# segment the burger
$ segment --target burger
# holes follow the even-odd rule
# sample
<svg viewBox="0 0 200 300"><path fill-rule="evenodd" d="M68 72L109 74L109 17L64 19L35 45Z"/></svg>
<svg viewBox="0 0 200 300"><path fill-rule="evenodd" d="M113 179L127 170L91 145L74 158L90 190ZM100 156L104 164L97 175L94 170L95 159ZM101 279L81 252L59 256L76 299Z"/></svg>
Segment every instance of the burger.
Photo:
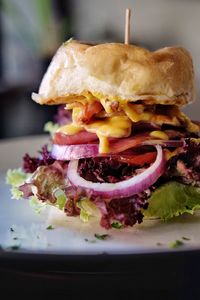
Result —
<svg viewBox="0 0 200 300"><path fill-rule="evenodd" d="M60 47L51 62L42 80L38 93L32 93L32 99L40 105L58 105L58 112L53 121L46 124L44 129L50 133L49 144L44 146L35 158L25 153L22 168L7 171L7 183L12 184L12 198L26 198L37 210L46 205L53 206L72 217L80 217L84 223L96 217L103 228L120 228L141 223L145 218L158 217L164 221L185 213L192 213L200 207L200 155L199 122L190 120L181 110L183 106L193 102L195 97L193 64L190 53L182 47L166 47L153 52L137 46L117 43L110 43L94 45L73 40L69 40Z"/></svg>

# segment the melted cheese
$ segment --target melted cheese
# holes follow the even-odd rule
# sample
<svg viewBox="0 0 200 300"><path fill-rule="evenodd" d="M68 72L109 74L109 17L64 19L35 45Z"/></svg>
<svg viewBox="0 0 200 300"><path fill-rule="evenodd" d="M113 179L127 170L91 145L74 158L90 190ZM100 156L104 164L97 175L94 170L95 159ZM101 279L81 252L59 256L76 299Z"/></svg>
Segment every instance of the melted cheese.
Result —
<svg viewBox="0 0 200 300"><path fill-rule="evenodd" d="M84 125L84 127L87 131L95 133L98 135L103 135L101 136L120 138L130 136L132 123L130 120L127 116L123 116L119 115L121 116L116 116L105 118L104 119L92 122L88 125Z"/></svg>
<svg viewBox="0 0 200 300"><path fill-rule="evenodd" d="M200 129L198 125L192 122L189 118L190 117L187 117L184 113L180 112L180 117L186 124L187 128L189 132L195 133L199 132Z"/></svg>
<svg viewBox="0 0 200 300"><path fill-rule="evenodd" d="M106 100L110 102L114 101L118 101L120 104L124 104L128 102L126 101L130 101L122 98L122 97L115 95L116 96L112 95L104 95L98 92L93 92L92 95L97 99L100 101L103 99L108 99Z"/></svg>
<svg viewBox="0 0 200 300"><path fill-rule="evenodd" d="M179 153L179 149L175 149L174 151L171 151L167 149L164 149L165 160L166 159L167 160L171 159L171 158Z"/></svg>
<svg viewBox="0 0 200 300"><path fill-rule="evenodd" d="M120 138L129 136L131 133L131 128L132 124L128 117L124 116L115 116L111 117L96 121L92 122L88 125L84 125L84 127L87 131L91 132L96 133L99 138L99 153L109 153L109 144L108 137Z"/></svg>
<svg viewBox="0 0 200 300"><path fill-rule="evenodd" d="M84 128L80 123L79 125L78 120L81 113L82 112L81 107L73 107L72 116L72 123L62 126L56 131L68 135L72 135L77 133L85 129Z"/></svg>
<svg viewBox="0 0 200 300"><path fill-rule="evenodd" d="M109 151L109 144L108 137L120 138L124 137L128 137L131 133L131 129L132 123L128 117L126 116L115 116L92 122L91 123L87 125L83 124L80 125L76 123L75 122L77 116L73 114L73 122L70 124L63 126L58 129L58 132L61 132L65 134L72 135L77 133L83 130L84 129L89 132L96 133L99 138L99 152L102 153L108 153Z"/></svg>
<svg viewBox="0 0 200 300"><path fill-rule="evenodd" d="M122 107L125 113L130 119L133 122L137 122L141 120L141 116L136 112L136 109L134 109L133 105L129 103L125 103L127 104L123 104Z"/></svg>
<svg viewBox="0 0 200 300"><path fill-rule="evenodd" d="M70 124L68 124L61 127L55 132L58 132L63 133L67 135L72 135L76 134L84 129L80 126L76 124L72 123Z"/></svg>
<svg viewBox="0 0 200 300"><path fill-rule="evenodd" d="M72 119L73 123L78 124L81 116L82 114L82 108L80 107L74 107L72 111Z"/></svg>
<svg viewBox="0 0 200 300"><path fill-rule="evenodd" d="M183 121L186 125L188 132L199 132L199 126L195 124L183 113L175 105L171 106L166 106L167 111L168 109L168 114L160 114L145 110L148 106L143 104L139 104L128 102L124 100L119 97L113 97L113 99L103 96L99 93L85 93L85 101L92 101L98 99L104 108L105 112L109 114L113 112L111 105L112 101L118 101L120 105L121 109L129 119L133 122L145 121L154 122L159 125L166 124L164 123L170 124L175 126L179 126L181 125L180 121ZM78 116L81 111L81 107L73 107L73 114L75 115L74 119L78 120ZM83 104L82 99L78 99L78 103L79 101Z"/></svg>
<svg viewBox="0 0 200 300"><path fill-rule="evenodd" d="M161 131L157 130L159 131L155 130L157 131L152 131L150 134L151 137L153 137L164 140L168 140L168 136L165 132Z"/></svg>
<svg viewBox="0 0 200 300"><path fill-rule="evenodd" d="M162 114L154 113L150 111L145 111L145 107L147 106L140 104L136 104L126 103L121 105L126 115L130 118L132 122L146 121L150 122L154 122L159 125L163 125L161 124L166 123L177 126L181 125L180 124L180 123L176 116L172 115L166 115Z"/></svg>
<svg viewBox="0 0 200 300"><path fill-rule="evenodd" d="M158 109L158 110L153 106L143 104L131 103L117 97L109 98L97 93L86 93L84 99L76 99L76 101L67 105L67 109L72 109L72 123L61 127L57 132L62 132L65 134L72 135L84 130L89 132L96 133L99 139L99 153L109 153L109 137L119 138L128 137L131 133L132 126L136 122L143 121L154 122L159 125L167 123L172 125L179 126L184 123L189 132L199 132L199 126L191 122L191 120L175 106L166 106L166 111ZM96 101L99 100L107 114L112 114L112 116L106 117L101 119L91 120L89 124L80 123L80 118L81 120L83 106L87 102ZM163 139L168 139L168 137L163 131L154 131L150 133L152 137ZM120 115L116 113L112 110L112 101L119 102L119 107ZM74 103L79 101L78 105ZM170 152L168 156L172 155Z"/></svg>
<svg viewBox="0 0 200 300"><path fill-rule="evenodd" d="M100 100L101 104L106 112L107 113L109 114L113 112L110 104L111 102L106 99L102 99Z"/></svg>
<svg viewBox="0 0 200 300"><path fill-rule="evenodd" d="M172 125L179 126L181 125L179 121L180 119L186 124L188 132L199 132L199 126L193 123L185 114L180 111L178 107L174 105L169 109L169 114L167 115L155 114L151 112L144 111L144 109L148 105L128 102L124 99L118 96L106 96L98 92L89 93L91 92L84 92L86 93L79 97L73 97L70 99L68 99L68 102L78 102L84 105L85 102L88 101L99 100L107 113L112 113L112 109L110 103L113 101L117 101L120 105L124 111L127 116L129 117L132 122L145 121L151 121L156 123L161 126L164 122ZM143 107L142 111L138 111L138 109L134 109L139 106Z"/></svg>
<svg viewBox="0 0 200 300"><path fill-rule="evenodd" d="M109 153L110 151L109 145L109 141L108 138L99 134L98 133L99 143L99 153Z"/></svg>

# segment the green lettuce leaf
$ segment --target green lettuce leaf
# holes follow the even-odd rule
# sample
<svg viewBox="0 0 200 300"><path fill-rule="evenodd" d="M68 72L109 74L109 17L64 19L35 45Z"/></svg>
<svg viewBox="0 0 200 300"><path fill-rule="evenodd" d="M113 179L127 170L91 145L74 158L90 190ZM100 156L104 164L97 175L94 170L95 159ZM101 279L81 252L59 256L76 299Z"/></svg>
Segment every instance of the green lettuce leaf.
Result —
<svg viewBox="0 0 200 300"><path fill-rule="evenodd" d="M9 169L7 172L6 177L6 183L11 185L15 187L18 187L24 183L26 179L30 176L30 174L23 172L22 169L18 168L20 169L12 169L14 170Z"/></svg>
<svg viewBox="0 0 200 300"><path fill-rule="evenodd" d="M47 122L44 126L44 131L50 133L51 136L55 135L54 134L60 126L59 125L59 124L51 122L50 120L49 122Z"/></svg>
<svg viewBox="0 0 200 300"><path fill-rule="evenodd" d="M36 194L33 194L35 195L29 197L29 204L32 209L38 214L39 214L48 206L55 206L59 208L60 210L64 210L64 207L67 199L65 193L61 189L57 189L54 193L55 199L56 197L56 202L54 203L52 203L48 201L42 202L44 201L39 200Z"/></svg>
<svg viewBox="0 0 200 300"><path fill-rule="evenodd" d="M30 196L29 199L29 203L30 207L34 210L36 214L40 214L42 210L46 207L47 203L45 202L40 201L37 197L38 196L33 195L35 196Z"/></svg>
<svg viewBox="0 0 200 300"><path fill-rule="evenodd" d="M181 214L188 213L193 214L195 210L200 208L200 188L189 185L185 185L181 183L175 182L169 182L156 189L152 194L149 200L149 204L148 209L143 212L146 217L158 217L164 220L168 220L176 216L183 215Z"/></svg>
<svg viewBox="0 0 200 300"><path fill-rule="evenodd" d="M49 202L53 202L55 201L55 197L54 192L59 188L66 185L65 179L62 171L58 166L53 164L54 165L46 166L41 166L37 168L32 177L32 183L35 188L35 192L33 189L33 193L37 195L39 199L45 199L51 201Z"/></svg>
<svg viewBox="0 0 200 300"><path fill-rule="evenodd" d="M31 176L31 174L23 172L22 169L18 168L20 169L12 169L14 170L9 169L7 172L6 177L6 183L12 186L11 189L11 195L12 199L14 199L19 200L23 195L23 191L22 193L19 189L19 186L23 185L27 179Z"/></svg>
<svg viewBox="0 0 200 300"><path fill-rule="evenodd" d="M56 199L56 203L55 204L60 210L64 210L65 204L67 200L67 198L65 193L62 189L58 188L54 191L54 195Z"/></svg>
<svg viewBox="0 0 200 300"><path fill-rule="evenodd" d="M20 188L13 186L12 185L11 192L11 198L14 199L18 200L22 198L23 196L23 192L18 189Z"/></svg>
<svg viewBox="0 0 200 300"><path fill-rule="evenodd" d="M98 217L100 213L99 210L93 202L86 198L82 198L81 200L76 203L77 207L80 208L80 219L84 222L88 222L91 218L92 217Z"/></svg>
<svg viewBox="0 0 200 300"><path fill-rule="evenodd" d="M35 180L38 185L40 193L44 190L52 196L50 197L55 197L55 203L45 202L39 200L37 196L38 189L33 183L32 190L34 195L29 197L29 204L34 210L37 214L41 212L45 207L48 204L56 206L61 210L63 210L67 199L64 191L57 186L63 183L59 171L57 175L56 169L51 170L45 169L46 172L41 172L43 171L42 167L39 168L40 172L35 173ZM20 168L18 169L8 170L6 177L6 183L11 185L11 192L12 198L17 200L23 198L23 192L19 190L19 187L25 183L33 174L23 172ZM48 175L46 180L43 175Z"/></svg>
<svg viewBox="0 0 200 300"><path fill-rule="evenodd" d="M122 223L118 221L114 221L113 223L112 221L111 227L117 229L119 229L123 228L123 224Z"/></svg>

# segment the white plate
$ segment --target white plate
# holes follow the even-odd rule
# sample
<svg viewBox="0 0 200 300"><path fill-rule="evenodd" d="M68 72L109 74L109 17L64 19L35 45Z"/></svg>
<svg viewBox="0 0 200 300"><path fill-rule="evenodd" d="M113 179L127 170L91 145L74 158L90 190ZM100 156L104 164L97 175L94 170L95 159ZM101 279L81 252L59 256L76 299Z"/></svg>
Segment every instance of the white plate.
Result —
<svg viewBox="0 0 200 300"><path fill-rule="evenodd" d="M47 136L36 136L2 141L0 144L0 212L0 244L5 251L12 251L17 248L17 252L45 253L62 254L100 254L105 253L114 254L128 254L160 252L166 251L170 252L175 250L170 248L170 244L176 240L181 240L184 244L177 249L183 250L200 249L200 217L197 213L195 216L184 216L177 218L170 222L164 223L158 220L146 220L140 225L120 230L116 229L112 229L107 231L96 224L95 220L89 224L82 223L78 218L67 217L56 210L44 211L41 215L37 215L29 205L27 200L13 200L10 195L9 186L5 184L5 176L7 169L21 167L22 158L25 153L35 154L47 140ZM110 235L107 239L103 241L98 240L94 237L94 233ZM47 225L52 225L56 229L50 230L46 229ZM190 240L181 239L184 237Z"/></svg>

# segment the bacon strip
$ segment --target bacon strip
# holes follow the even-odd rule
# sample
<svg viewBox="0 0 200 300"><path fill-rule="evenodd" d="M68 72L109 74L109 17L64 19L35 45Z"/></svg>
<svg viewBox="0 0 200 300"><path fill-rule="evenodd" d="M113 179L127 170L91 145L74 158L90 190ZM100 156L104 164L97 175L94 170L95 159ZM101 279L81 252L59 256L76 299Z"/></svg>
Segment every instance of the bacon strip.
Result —
<svg viewBox="0 0 200 300"><path fill-rule="evenodd" d="M94 115L98 114L99 113L103 110L103 106L99 102L95 101L94 102L90 102L83 106L83 107L80 118L80 122L84 123L86 124L90 122Z"/></svg>
<svg viewBox="0 0 200 300"><path fill-rule="evenodd" d="M140 145L146 140L150 138L151 137L147 134L139 134L127 138L117 139L117 140L110 143L110 152L113 153L117 153L122 152L128 149L136 147Z"/></svg>

